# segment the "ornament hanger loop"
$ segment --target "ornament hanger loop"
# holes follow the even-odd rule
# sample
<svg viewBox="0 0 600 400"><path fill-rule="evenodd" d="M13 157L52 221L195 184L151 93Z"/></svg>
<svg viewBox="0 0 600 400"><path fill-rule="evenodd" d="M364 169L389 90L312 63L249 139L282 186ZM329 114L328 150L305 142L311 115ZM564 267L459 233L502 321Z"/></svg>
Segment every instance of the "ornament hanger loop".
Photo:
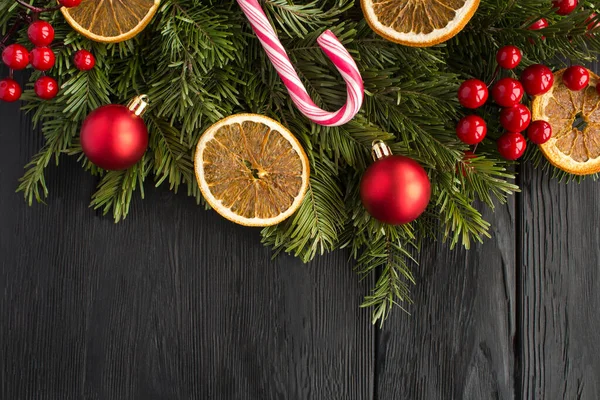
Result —
<svg viewBox="0 0 600 400"><path fill-rule="evenodd" d="M325 126L338 126L349 122L358 112L362 105L364 97L364 87L362 78L355 61L343 45L330 30L325 31L316 41L327 56L334 64L342 76L347 86L347 100L345 105L336 112L328 112L321 109L313 102L295 70L283 46L279 40L275 31L257 0L236 0L245 14L271 62L288 90L293 101L301 112L313 122Z"/></svg>
<svg viewBox="0 0 600 400"><path fill-rule="evenodd" d="M376 161L381 159L392 155L392 152L390 148L386 143L381 140L375 140L372 144L372 156L375 162Z"/></svg>
<svg viewBox="0 0 600 400"><path fill-rule="evenodd" d="M149 105L149 97L144 94L137 96L130 101L127 106L136 116L141 116L145 113L146 109Z"/></svg>

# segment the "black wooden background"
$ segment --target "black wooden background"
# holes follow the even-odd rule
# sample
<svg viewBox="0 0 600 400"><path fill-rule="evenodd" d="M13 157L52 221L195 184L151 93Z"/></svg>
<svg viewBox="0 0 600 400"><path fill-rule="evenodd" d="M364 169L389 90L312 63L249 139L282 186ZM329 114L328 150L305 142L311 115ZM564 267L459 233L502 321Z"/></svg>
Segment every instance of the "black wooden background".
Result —
<svg viewBox="0 0 600 400"><path fill-rule="evenodd" d="M368 312L357 308L374 281L360 282L343 250L304 265L288 255L271 260L271 251L261 246L258 230L239 227L196 206L192 199L148 186L145 201L136 200L130 217L118 225L87 207L96 182L70 158L62 159L60 168L51 168L47 175L51 195L46 205L27 206L15 189L24 166L42 144L42 138L16 104L1 104L0 113L0 400L58 399L140 400L177 399L365 399L386 400L409 399L600 399L600 187L590 179L581 184L561 184L526 164L519 177L523 191L505 206L484 213L493 224L493 238L469 251L451 251L443 243L430 243L421 253L410 316L397 309L381 330L371 325Z"/></svg>

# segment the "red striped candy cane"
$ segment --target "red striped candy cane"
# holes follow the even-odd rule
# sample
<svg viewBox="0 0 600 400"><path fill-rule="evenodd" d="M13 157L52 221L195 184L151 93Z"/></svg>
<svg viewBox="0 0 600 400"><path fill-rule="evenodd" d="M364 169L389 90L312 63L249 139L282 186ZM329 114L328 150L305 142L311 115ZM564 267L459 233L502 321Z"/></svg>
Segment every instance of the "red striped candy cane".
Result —
<svg viewBox="0 0 600 400"><path fill-rule="evenodd" d="M333 33L329 30L325 31L316 41L327 56L334 64L342 76L347 86L347 102L342 108L335 112L328 112L319 108L311 99L302 83L276 33L257 0L237 0L272 63L288 90L292 99L300 111L313 122L326 126L338 126L349 122L360 110L364 97L364 90L363 81L357 66L352 57Z"/></svg>

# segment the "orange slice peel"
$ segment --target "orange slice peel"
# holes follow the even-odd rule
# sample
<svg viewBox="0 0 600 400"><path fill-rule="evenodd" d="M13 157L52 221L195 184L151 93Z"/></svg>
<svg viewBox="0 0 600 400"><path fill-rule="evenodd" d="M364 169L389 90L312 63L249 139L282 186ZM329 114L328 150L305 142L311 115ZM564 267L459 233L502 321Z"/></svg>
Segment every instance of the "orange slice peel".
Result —
<svg viewBox="0 0 600 400"><path fill-rule="evenodd" d="M361 0L361 4L366 21L376 33L391 41L408 46L417 47L426 47L435 45L448 40L460 32L470 20L479 6L479 0Z"/></svg>
<svg viewBox="0 0 600 400"><path fill-rule="evenodd" d="M595 89L600 80L599 76L589 70L590 82L587 88L580 91L572 91L567 88L562 81L564 69L554 73L554 83L552 87L547 93L535 97L532 103L532 120L546 120L551 124L553 134L549 141L539 146L541 151L551 164L562 170L575 175L587 175L600 172L600 96Z"/></svg>
<svg viewBox="0 0 600 400"><path fill-rule="evenodd" d="M264 116L255 114L236 114L217 122L204 133L198 143L195 155L195 173L201 192L212 208L224 217L240 225L261 227L275 225L290 217L300 206L308 187L310 171L308 159L301 145L288 129L276 121Z"/></svg>
<svg viewBox="0 0 600 400"><path fill-rule="evenodd" d="M153 18L160 4L160 0L83 0L79 6L70 8L62 7L61 11L67 21L76 32L92 40L103 43L116 43L131 39L141 32Z"/></svg>

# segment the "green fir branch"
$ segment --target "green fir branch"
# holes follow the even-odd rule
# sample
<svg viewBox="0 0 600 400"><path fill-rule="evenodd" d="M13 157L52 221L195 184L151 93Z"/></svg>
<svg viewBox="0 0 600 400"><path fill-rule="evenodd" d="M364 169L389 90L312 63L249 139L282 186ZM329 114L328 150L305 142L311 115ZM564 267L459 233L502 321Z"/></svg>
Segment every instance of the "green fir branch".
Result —
<svg viewBox="0 0 600 400"><path fill-rule="evenodd" d="M114 171L108 171L102 178L98 185L97 190L92 196L90 207L96 210L101 210L104 216L111 212L115 222L118 222L125 218L129 213L134 192L139 189L141 198L144 199L144 181L151 168L151 163L146 155L142 160L128 170Z"/></svg>
<svg viewBox="0 0 600 400"><path fill-rule="evenodd" d="M56 66L46 73L59 79L62 89L54 101L39 101L31 90L40 73L32 71L24 96L24 106L46 141L25 169L18 188L29 204L49 196L44 174L51 162L58 163L62 155L79 157L83 168L100 180L91 206L119 221L128 215L136 190L142 197L146 178L175 192L184 190L201 204L202 199L194 174L193 158L197 142L207 127L226 116L244 111L268 115L282 122L300 139L310 160L312 172L309 190L298 212L279 226L263 229L263 242L277 252L289 252L306 261L337 248L348 248L361 276L377 275L376 286L362 304L373 311L373 322L382 322L396 305L406 308L410 301L412 256L423 240L444 237L453 247L459 243L467 247L489 235L489 224L474 205L480 202L493 208L519 189L514 183L513 163L500 159L495 140L502 134L496 106L488 105L476 111L462 109L455 97L459 82L472 76L489 82L496 68L495 53L499 47L512 43L524 51L523 63L513 71L502 71L499 77L517 77L526 66L542 62L555 69L596 59L600 50L600 27L588 32L586 20L596 7L592 1L582 1L576 11L565 17L555 15L549 0L482 0L474 17L461 33L442 45L429 48L410 48L387 41L373 32L365 21L357 1L347 0L261 0L312 99L324 109L334 110L344 104L347 90L338 71L315 42L324 29L333 30L357 61L365 82L365 103L359 115L347 125L328 128L316 125L299 113L235 0L163 0L154 21L136 38L119 44L96 44L73 31L59 12L40 15L56 28ZM385 140L395 153L413 158L425 167L432 184L432 200L425 214L410 224L394 227L375 221L362 206L359 193L360 178L372 162L370 153L373 140ZM142 161L127 171L104 171L90 163L82 152L78 135L81 124L90 111L104 104L126 104L135 94L149 94L151 106L145 117L150 136L150 148ZM463 160L466 146L457 139L453 129L461 117L474 111L488 121L488 137L477 147L475 159ZM535 146L529 146L525 160L562 181L581 180L550 165ZM7 33L23 11L13 0L0 0L0 33ZM86 73L74 68L72 57L76 49L90 49L96 57L96 68ZM528 25L544 16L551 25L540 31L527 30ZM26 26L22 24L11 41L28 45Z"/></svg>
<svg viewBox="0 0 600 400"><path fill-rule="evenodd" d="M342 190L334 172L320 163L316 163L317 170L313 172L306 195L298 211L286 221L276 226L262 229L263 243L274 248L276 252L284 251L293 254L306 262L310 261L317 255L322 255L335 249L338 245L338 238L343 229L344 222L347 218L344 205Z"/></svg>

